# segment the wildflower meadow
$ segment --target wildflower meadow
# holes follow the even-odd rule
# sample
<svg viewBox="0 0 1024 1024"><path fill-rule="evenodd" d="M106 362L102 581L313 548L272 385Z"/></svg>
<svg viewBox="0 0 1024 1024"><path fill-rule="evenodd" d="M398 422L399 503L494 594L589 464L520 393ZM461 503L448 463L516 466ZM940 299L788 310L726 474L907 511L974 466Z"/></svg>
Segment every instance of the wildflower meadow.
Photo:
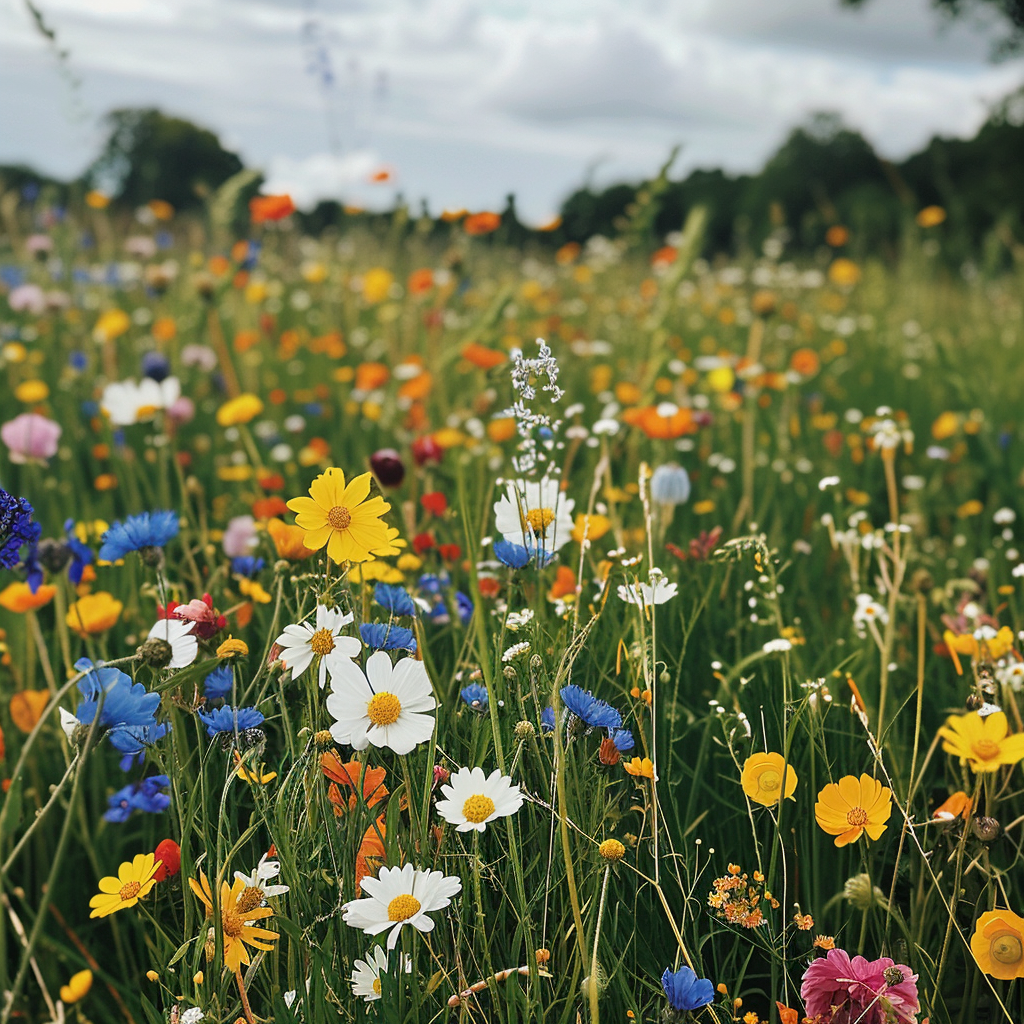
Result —
<svg viewBox="0 0 1024 1024"><path fill-rule="evenodd" d="M704 247L706 210L694 206L669 236L651 239L643 196L621 234L564 243L554 230L513 241L494 212L346 217L342 227L304 234L287 195L247 197L244 171L188 215L161 201L120 209L94 191L57 210L42 195L6 194L0 300L0 1021L159 1024L410 1022L965 1024L1024 1021L1024 721L1021 365L1024 325L1020 263L963 269L944 259L944 209L907 210L897 254L869 255L841 223L798 251L781 221L759 249L716 259Z"/></svg>

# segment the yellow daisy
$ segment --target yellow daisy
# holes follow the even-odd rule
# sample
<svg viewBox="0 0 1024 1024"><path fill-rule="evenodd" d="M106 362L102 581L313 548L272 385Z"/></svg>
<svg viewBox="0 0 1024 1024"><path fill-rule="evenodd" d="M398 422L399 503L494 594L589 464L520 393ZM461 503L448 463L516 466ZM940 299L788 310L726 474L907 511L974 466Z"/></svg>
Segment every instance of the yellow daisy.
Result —
<svg viewBox="0 0 1024 1024"><path fill-rule="evenodd" d="M1024 759L1024 733L1008 735L1009 728L1006 716L1002 711L983 716L976 712L950 716L943 727L939 729L944 751L960 758L961 765L967 763L975 773L994 772L1004 765L1012 765Z"/></svg>
<svg viewBox="0 0 1024 1024"><path fill-rule="evenodd" d="M775 806L782 796L792 799L798 781L796 771L786 763L782 755L772 752L754 754L745 761L742 771L741 783L745 793L749 799L765 806ZM785 793L781 790L785 778Z"/></svg>
<svg viewBox="0 0 1024 1024"><path fill-rule="evenodd" d="M89 905L92 909L90 918L103 917L132 906L147 895L156 883L153 876L163 861L157 861L153 853L137 854L131 862L125 862L120 865L117 877L111 876L102 878L99 883L100 892L91 898Z"/></svg>
<svg viewBox="0 0 1024 1024"><path fill-rule="evenodd" d="M275 947L271 944L279 938L279 934L257 926L252 923L274 915L270 907L260 907L264 895L261 889L247 885L244 879L236 878L233 885L222 882L219 902L224 945L224 965L231 971L237 974L242 964L250 964L250 954L246 944L258 950L269 951ZM191 889L204 905L207 918L212 917L214 908L209 881L205 874L201 874L201 880L188 879Z"/></svg>
<svg viewBox="0 0 1024 1024"><path fill-rule="evenodd" d="M332 466L311 483L308 497L295 497L286 504L296 514L296 525L304 530L303 544L312 551L326 547L329 558L339 564L346 561L361 562L369 560L375 550L390 548L388 526L380 519L391 507L379 496L368 498L372 478L369 472L354 478L346 485L344 471Z"/></svg>

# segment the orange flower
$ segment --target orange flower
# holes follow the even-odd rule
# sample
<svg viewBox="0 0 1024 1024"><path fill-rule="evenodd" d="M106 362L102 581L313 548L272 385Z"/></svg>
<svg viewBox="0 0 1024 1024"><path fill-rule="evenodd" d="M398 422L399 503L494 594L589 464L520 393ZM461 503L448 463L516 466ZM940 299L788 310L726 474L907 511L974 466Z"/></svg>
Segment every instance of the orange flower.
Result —
<svg viewBox="0 0 1024 1024"><path fill-rule="evenodd" d="M937 226L945 221L946 217L946 211L941 207L936 205L932 205L922 209L916 216L917 225L923 228L928 228Z"/></svg>
<svg viewBox="0 0 1024 1024"><path fill-rule="evenodd" d="M356 760L342 764L335 751L328 751L321 755L321 766L323 773L333 782L329 788L329 798L335 806L335 814L339 815L348 810L355 810L358 803L356 792L359 788L359 778L363 779L362 791L364 804L368 807L372 807L388 795L388 789L383 785L386 774L385 768L374 768L367 765L364 773L362 764ZM338 785L344 786L352 790L346 804Z"/></svg>
<svg viewBox="0 0 1024 1024"><path fill-rule="evenodd" d="M251 220L255 224L281 220L291 215L296 209L290 196L286 194L281 195L257 196L251 199L249 204Z"/></svg>
<svg viewBox="0 0 1024 1024"><path fill-rule="evenodd" d="M313 550L306 547L303 541L305 533L300 527L287 524L279 519L270 519L267 523L267 530L273 542L278 557L292 561L299 561L307 558L314 554Z"/></svg>
<svg viewBox="0 0 1024 1024"><path fill-rule="evenodd" d="M362 879L370 875L376 875L385 861L386 853L383 839L386 835L385 819L382 815L365 832L356 854L355 871L355 887L356 895L360 895Z"/></svg>
<svg viewBox="0 0 1024 1024"><path fill-rule="evenodd" d="M426 398L432 389L433 383L433 375L424 370L402 384L398 391L398 398L416 401Z"/></svg>
<svg viewBox="0 0 1024 1024"><path fill-rule="evenodd" d="M496 443L501 443L509 440L516 436L516 421L514 417L500 417L490 421L487 425L487 434L489 439Z"/></svg>
<svg viewBox="0 0 1024 1024"><path fill-rule="evenodd" d="M799 1024L799 1013L796 1009L790 1008L777 1001L776 1005L779 1013L781 1024Z"/></svg>
<svg viewBox="0 0 1024 1024"><path fill-rule="evenodd" d="M12 695L9 705L10 718L21 732L29 734L38 722L50 699L50 691L42 690L23 690Z"/></svg>
<svg viewBox="0 0 1024 1024"><path fill-rule="evenodd" d="M434 285L434 278L433 271L429 268L421 268L412 272L407 279L407 289L410 294L414 296L420 296L430 291Z"/></svg>
<svg viewBox="0 0 1024 1024"><path fill-rule="evenodd" d="M571 595L575 598L576 588L576 577L571 567L562 565L557 568L555 580L548 593L548 599L554 601Z"/></svg>
<svg viewBox="0 0 1024 1024"><path fill-rule="evenodd" d="M391 182L394 177L394 170L388 166L384 165L374 170L369 176L368 180L370 183L379 184Z"/></svg>
<svg viewBox="0 0 1024 1024"><path fill-rule="evenodd" d="M377 362L365 362L356 367L354 386L357 391L373 391L387 383L391 373L385 364Z"/></svg>
<svg viewBox="0 0 1024 1024"><path fill-rule="evenodd" d="M792 356L790 362L791 369L805 377L815 376L820 369L820 360L816 351L810 348L802 348L795 351Z"/></svg>
<svg viewBox="0 0 1024 1024"><path fill-rule="evenodd" d="M28 582L13 582L0 592L0 607L15 613L23 613L43 607L51 601L56 593L56 586L41 584L33 595Z"/></svg>
<svg viewBox="0 0 1024 1024"><path fill-rule="evenodd" d="M624 761L623 766L626 772L636 777L642 777L651 779L652 781L655 779L653 762L650 758L644 758L634 757L629 762Z"/></svg>
<svg viewBox="0 0 1024 1024"><path fill-rule="evenodd" d="M81 597L69 607L66 616L67 626L83 637L102 632L114 626L120 617L124 605L107 592L99 591Z"/></svg>
<svg viewBox="0 0 1024 1024"><path fill-rule="evenodd" d="M969 819L973 804L972 798L963 791L955 791L933 812L933 819L952 820L961 816L965 821Z"/></svg>
<svg viewBox="0 0 1024 1024"><path fill-rule="evenodd" d="M580 244L576 242L568 242L562 246L556 251L555 258L556 262L560 265L568 265L575 261L580 254L581 250Z"/></svg>
<svg viewBox="0 0 1024 1024"><path fill-rule="evenodd" d="M665 403L657 406L649 406L635 411L638 415L635 423L650 439L674 439L697 430L691 411L687 408L677 407L671 403ZM623 413L623 419L628 422L627 413Z"/></svg>
<svg viewBox="0 0 1024 1024"><path fill-rule="evenodd" d="M477 343L471 343L463 348L461 354L463 359L480 369L489 370L502 364L507 360L504 353L486 347Z"/></svg>
<svg viewBox="0 0 1024 1024"><path fill-rule="evenodd" d="M651 258L651 266L656 269L665 269L672 265L676 260L678 256L678 249L673 246L664 246L656 251Z"/></svg>
<svg viewBox="0 0 1024 1024"><path fill-rule="evenodd" d="M943 639L956 667L958 674L962 674L962 667L958 655L963 654L970 656L974 660L981 658L996 660L1009 653L1013 649L1014 633L1008 626L1003 626L994 637L979 639L970 633L958 635L949 630L944 631Z"/></svg>
<svg viewBox="0 0 1024 1024"><path fill-rule="evenodd" d="M153 336L157 341L164 342L170 341L176 336L177 330L175 321L170 317L159 317L153 324L151 329Z"/></svg>
<svg viewBox="0 0 1024 1024"><path fill-rule="evenodd" d="M501 225L501 215L491 212L480 212L466 217L463 223L463 228L468 235L481 235L488 234L496 230Z"/></svg>

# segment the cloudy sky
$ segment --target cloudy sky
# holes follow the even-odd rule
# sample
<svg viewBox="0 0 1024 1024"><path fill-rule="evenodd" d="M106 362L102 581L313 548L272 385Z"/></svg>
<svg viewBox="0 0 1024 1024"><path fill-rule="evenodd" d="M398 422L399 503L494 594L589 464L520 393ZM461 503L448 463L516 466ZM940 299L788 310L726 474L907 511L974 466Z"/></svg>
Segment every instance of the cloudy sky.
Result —
<svg viewBox="0 0 1024 1024"><path fill-rule="evenodd" d="M0 162L27 162L53 174L71 176L86 166L101 142L100 116L114 107L154 105L204 124L303 205L323 196L387 206L399 189L413 202L425 197L435 212L443 207L496 208L514 191L525 220L543 221L567 193L588 179L599 184L648 175L676 142L683 145L679 171L700 165L755 170L791 128L816 110L837 111L891 158L905 156L934 134L971 135L993 102L1024 82L1024 63L989 63L994 27L981 24L943 26L923 0L872 0L863 10L842 9L836 0L35 0L69 57L63 65L38 32L22 0L0 0ZM394 185L369 185L368 174L384 164L395 169Z"/></svg>

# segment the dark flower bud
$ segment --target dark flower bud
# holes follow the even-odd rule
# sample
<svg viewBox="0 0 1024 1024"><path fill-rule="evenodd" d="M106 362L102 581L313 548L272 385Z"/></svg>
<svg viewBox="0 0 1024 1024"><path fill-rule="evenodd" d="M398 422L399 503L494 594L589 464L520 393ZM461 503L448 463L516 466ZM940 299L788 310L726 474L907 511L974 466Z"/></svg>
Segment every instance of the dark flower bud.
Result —
<svg viewBox="0 0 1024 1024"><path fill-rule="evenodd" d="M903 982L905 978L903 971L899 966L894 965L883 970L883 976L887 984L891 986L897 985Z"/></svg>
<svg viewBox="0 0 1024 1024"><path fill-rule="evenodd" d="M978 711L984 704L984 700L982 696L973 690L966 699L965 704L967 710L973 712Z"/></svg>
<svg viewBox="0 0 1024 1024"><path fill-rule="evenodd" d="M972 823L972 830L975 836L981 841L986 843L990 843L998 839L1002 831L1001 825L995 818L987 816L977 816Z"/></svg>
<svg viewBox="0 0 1024 1024"><path fill-rule="evenodd" d="M173 658L172 646L165 640L155 637L151 637L138 647L136 652L143 662L155 668L162 668L167 666Z"/></svg>
<svg viewBox="0 0 1024 1024"><path fill-rule="evenodd" d="M405 468L399 453L393 449L387 448L376 451L370 458L370 467L381 486L386 487L394 487L400 485L405 476Z"/></svg>
<svg viewBox="0 0 1024 1024"><path fill-rule="evenodd" d="M37 550L37 556L40 563L52 574L57 574L66 566L71 556L70 548L67 543L61 540L48 538L39 542Z"/></svg>
<svg viewBox="0 0 1024 1024"><path fill-rule="evenodd" d="M153 546L144 546L139 549L139 553L142 560L145 565L152 568L158 568L162 566L164 559L163 552L161 548Z"/></svg>

